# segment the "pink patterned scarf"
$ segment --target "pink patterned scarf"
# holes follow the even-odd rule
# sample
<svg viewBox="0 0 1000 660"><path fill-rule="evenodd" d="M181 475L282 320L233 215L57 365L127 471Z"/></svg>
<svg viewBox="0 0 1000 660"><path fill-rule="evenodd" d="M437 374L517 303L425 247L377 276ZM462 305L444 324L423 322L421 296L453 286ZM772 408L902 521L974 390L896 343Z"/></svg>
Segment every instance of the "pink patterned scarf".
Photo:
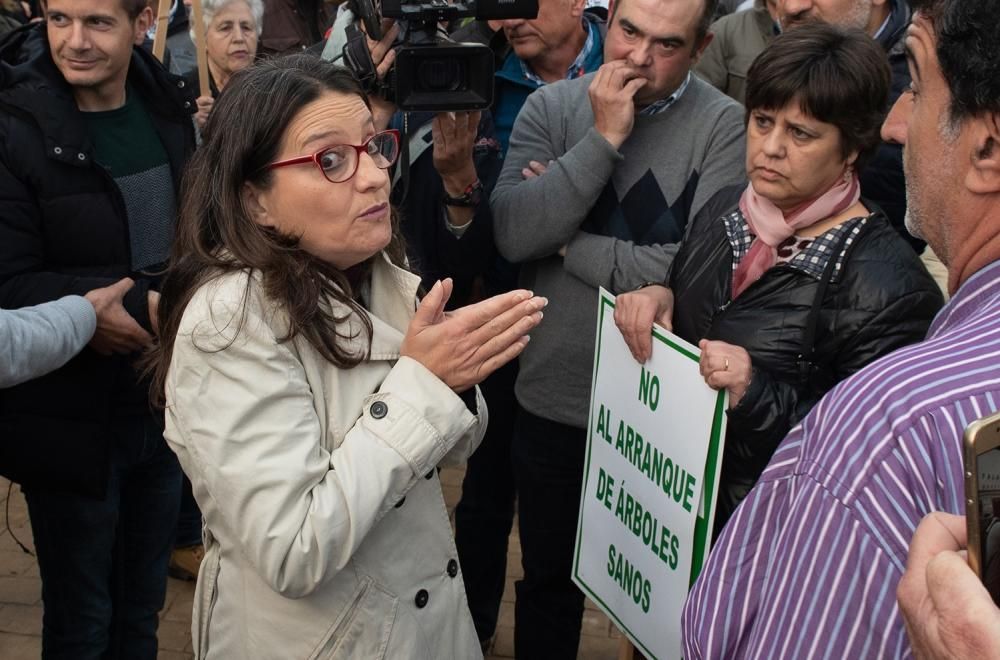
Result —
<svg viewBox="0 0 1000 660"><path fill-rule="evenodd" d="M770 201L756 193L750 183L740 198L739 207L755 237L749 251L740 262L733 275L732 298L736 298L751 284L776 263L777 257L776 247L783 241L794 234L797 229L810 226L840 213L857 202L860 197L860 187L857 175L853 174L848 178L842 177L822 195L797 207L786 214Z"/></svg>

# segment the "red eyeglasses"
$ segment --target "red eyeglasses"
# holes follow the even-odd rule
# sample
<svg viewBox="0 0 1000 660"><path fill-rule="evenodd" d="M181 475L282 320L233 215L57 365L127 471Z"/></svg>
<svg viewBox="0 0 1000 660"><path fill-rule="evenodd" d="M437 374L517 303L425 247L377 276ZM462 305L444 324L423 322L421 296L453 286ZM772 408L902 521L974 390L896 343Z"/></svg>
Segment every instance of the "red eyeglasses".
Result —
<svg viewBox="0 0 1000 660"><path fill-rule="evenodd" d="M396 160L399 153L399 130L391 129L373 135L361 145L342 144L324 148L311 155L302 156L273 163L267 166L267 170L286 166L312 162L319 168L328 181L335 183L347 181L353 177L359 165L361 152L367 153L379 169L388 169Z"/></svg>

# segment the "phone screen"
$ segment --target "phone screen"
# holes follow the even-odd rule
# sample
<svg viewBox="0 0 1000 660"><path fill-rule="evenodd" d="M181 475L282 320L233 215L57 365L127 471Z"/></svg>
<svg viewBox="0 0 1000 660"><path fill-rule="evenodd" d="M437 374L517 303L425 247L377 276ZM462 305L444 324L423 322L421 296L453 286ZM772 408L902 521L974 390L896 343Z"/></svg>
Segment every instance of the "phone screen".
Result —
<svg viewBox="0 0 1000 660"><path fill-rule="evenodd" d="M980 517L980 549L982 581L996 604L1000 607L1000 447L983 452L977 456L978 488L978 498Z"/></svg>

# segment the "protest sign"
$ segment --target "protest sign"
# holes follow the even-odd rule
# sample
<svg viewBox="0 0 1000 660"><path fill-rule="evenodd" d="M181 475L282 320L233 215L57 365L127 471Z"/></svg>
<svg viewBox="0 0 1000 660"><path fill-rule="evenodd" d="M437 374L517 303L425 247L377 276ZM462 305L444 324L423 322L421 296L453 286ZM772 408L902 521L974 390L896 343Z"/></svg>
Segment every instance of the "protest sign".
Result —
<svg viewBox="0 0 1000 660"><path fill-rule="evenodd" d="M654 328L652 357L642 366L633 359L613 321L614 297L602 288L600 296L587 452L572 579L618 626L647 658L680 658L682 654L680 632L681 610L690 587L699 573L709 549L725 427L726 394L707 387L698 368L699 349L661 328Z"/></svg>

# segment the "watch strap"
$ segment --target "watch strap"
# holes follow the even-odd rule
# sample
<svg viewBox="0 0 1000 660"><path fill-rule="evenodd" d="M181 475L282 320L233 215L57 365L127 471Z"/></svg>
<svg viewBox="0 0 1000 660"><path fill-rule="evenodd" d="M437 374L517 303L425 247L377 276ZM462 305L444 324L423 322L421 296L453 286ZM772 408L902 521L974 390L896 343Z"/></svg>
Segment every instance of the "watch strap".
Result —
<svg viewBox="0 0 1000 660"><path fill-rule="evenodd" d="M481 201L483 190L483 186L480 180L476 179L473 183L466 187L462 194L456 197L452 197L445 192L442 200L445 205L463 207L474 207Z"/></svg>

